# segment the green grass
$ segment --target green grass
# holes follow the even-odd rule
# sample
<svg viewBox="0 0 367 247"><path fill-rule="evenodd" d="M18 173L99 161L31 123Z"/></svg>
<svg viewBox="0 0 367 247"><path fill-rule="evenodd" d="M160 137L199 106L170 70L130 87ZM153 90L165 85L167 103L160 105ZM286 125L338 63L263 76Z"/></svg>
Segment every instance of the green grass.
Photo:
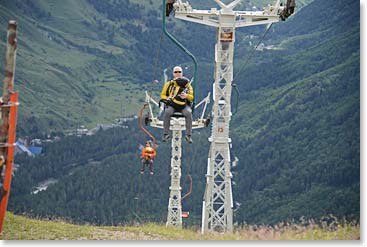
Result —
<svg viewBox="0 0 367 247"><path fill-rule="evenodd" d="M23 216L18 216L8 212L5 219L3 232L0 236L0 239L5 240L110 240L127 239L131 240L146 239L153 239L157 237L149 235L144 235L127 230L123 227L100 227L88 225L74 225L61 220L54 221L30 219Z"/></svg>
<svg viewBox="0 0 367 247"><path fill-rule="evenodd" d="M195 229L180 229L152 223L138 226L116 227L103 226L79 225L71 224L61 220L42 220L32 219L22 216L15 215L11 212L7 212L2 233L0 239L5 240L360 240L360 226L356 224L345 223L341 224L336 221L328 225L318 225L311 221L307 222L308 224L299 225L295 224L279 224L273 227L264 225L258 226L252 226L248 225L237 228L233 234L227 234L213 233L204 235L200 234L198 227Z"/></svg>

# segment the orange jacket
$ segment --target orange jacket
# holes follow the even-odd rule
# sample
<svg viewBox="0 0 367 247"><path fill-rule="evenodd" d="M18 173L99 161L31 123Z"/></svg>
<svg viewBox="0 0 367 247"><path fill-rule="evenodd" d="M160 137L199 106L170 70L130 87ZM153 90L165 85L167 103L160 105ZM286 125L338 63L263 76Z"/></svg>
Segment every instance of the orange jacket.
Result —
<svg viewBox="0 0 367 247"><path fill-rule="evenodd" d="M144 158L148 160L153 159L154 159L156 155L156 151L151 147L144 147L142 151L141 158Z"/></svg>

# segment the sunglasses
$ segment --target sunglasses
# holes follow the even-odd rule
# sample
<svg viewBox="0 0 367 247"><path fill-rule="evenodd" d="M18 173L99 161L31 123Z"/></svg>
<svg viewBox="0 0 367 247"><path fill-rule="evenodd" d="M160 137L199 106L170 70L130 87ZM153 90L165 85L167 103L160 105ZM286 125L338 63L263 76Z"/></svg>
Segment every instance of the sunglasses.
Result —
<svg viewBox="0 0 367 247"><path fill-rule="evenodd" d="M182 73L182 71L174 71L174 73Z"/></svg>

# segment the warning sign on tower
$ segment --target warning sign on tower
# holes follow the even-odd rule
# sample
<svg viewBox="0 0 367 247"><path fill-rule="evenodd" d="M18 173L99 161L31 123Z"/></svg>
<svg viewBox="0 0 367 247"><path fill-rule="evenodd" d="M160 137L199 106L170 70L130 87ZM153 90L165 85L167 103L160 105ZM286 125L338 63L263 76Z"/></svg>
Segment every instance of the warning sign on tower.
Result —
<svg viewBox="0 0 367 247"><path fill-rule="evenodd" d="M233 40L233 32L222 32L220 35L220 41L223 42L232 42Z"/></svg>

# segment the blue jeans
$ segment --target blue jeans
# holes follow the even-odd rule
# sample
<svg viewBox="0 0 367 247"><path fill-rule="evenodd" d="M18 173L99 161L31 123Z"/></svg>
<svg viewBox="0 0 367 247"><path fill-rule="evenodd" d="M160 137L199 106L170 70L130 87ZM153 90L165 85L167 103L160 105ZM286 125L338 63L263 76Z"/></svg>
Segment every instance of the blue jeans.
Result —
<svg viewBox="0 0 367 247"><path fill-rule="evenodd" d="M144 158L142 158L141 161L141 171L144 171L145 167L145 166L149 166L149 170L152 171L153 171L153 161L152 159L148 160Z"/></svg>

